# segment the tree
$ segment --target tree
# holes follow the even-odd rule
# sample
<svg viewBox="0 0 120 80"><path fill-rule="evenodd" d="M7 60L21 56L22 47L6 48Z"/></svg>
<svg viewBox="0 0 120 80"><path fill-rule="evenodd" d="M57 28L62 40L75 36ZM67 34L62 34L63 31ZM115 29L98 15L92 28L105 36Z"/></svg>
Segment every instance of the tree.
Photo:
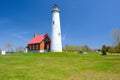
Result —
<svg viewBox="0 0 120 80"><path fill-rule="evenodd" d="M86 45L84 46L82 46L82 50L86 52L91 52L92 50Z"/></svg>
<svg viewBox="0 0 120 80"><path fill-rule="evenodd" d="M80 53L84 52L88 52L92 51L87 45L83 46L76 46L70 45L66 45L63 49L63 51L68 52L82 52Z"/></svg>
<svg viewBox="0 0 120 80"><path fill-rule="evenodd" d="M25 48L22 46L20 46L16 48L16 52L24 52Z"/></svg>
<svg viewBox="0 0 120 80"><path fill-rule="evenodd" d="M114 30L113 31L113 37L115 48L116 52L120 52L120 30L116 30L118 29Z"/></svg>
<svg viewBox="0 0 120 80"><path fill-rule="evenodd" d="M2 51L1 47L0 49L0 53Z"/></svg>
<svg viewBox="0 0 120 80"><path fill-rule="evenodd" d="M114 30L113 31L113 37L114 43L116 46L120 44L120 30L116 30L118 29Z"/></svg>
<svg viewBox="0 0 120 80"><path fill-rule="evenodd" d="M102 55L106 55L107 50L108 51L106 46L104 44L102 47Z"/></svg>
<svg viewBox="0 0 120 80"><path fill-rule="evenodd" d="M8 52L13 52L13 48L11 47L13 47L12 43L9 42L4 45L8 48Z"/></svg>

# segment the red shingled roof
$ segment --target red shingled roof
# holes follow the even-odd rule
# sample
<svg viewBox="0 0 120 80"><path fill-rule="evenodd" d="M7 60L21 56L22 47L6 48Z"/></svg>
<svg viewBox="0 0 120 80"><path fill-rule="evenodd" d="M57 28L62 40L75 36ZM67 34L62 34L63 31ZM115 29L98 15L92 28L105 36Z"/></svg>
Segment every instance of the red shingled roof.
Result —
<svg viewBox="0 0 120 80"><path fill-rule="evenodd" d="M28 44L32 44L39 43L44 40L47 35L48 34L43 34L39 36L37 35L28 42Z"/></svg>

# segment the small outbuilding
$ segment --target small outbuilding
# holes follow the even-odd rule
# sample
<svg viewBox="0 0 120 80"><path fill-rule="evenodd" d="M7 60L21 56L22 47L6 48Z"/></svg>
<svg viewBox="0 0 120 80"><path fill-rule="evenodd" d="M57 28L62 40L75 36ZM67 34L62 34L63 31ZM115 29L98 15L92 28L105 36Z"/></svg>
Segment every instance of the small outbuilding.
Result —
<svg viewBox="0 0 120 80"><path fill-rule="evenodd" d="M0 52L1 55L5 55L6 53L6 51L1 49Z"/></svg>
<svg viewBox="0 0 120 80"><path fill-rule="evenodd" d="M51 41L48 35L49 34L44 34L40 35L34 34L34 36L28 43L27 47L26 47L28 52L49 52L50 51L50 47Z"/></svg>

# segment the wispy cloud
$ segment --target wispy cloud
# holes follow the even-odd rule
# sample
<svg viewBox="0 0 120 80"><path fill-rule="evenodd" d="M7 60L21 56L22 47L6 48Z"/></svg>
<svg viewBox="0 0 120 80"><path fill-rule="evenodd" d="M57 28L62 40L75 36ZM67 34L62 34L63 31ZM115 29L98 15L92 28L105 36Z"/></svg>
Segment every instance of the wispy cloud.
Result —
<svg viewBox="0 0 120 80"><path fill-rule="evenodd" d="M0 24L5 24L10 22L12 21L6 18L2 18L4 19L0 19Z"/></svg>
<svg viewBox="0 0 120 80"><path fill-rule="evenodd" d="M27 42L28 40L22 35L29 33L27 32L21 32L19 33L14 33L13 36L15 36L15 37L23 40Z"/></svg>
<svg viewBox="0 0 120 80"><path fill-rule="evenodd" d="M27 34L30 32L21 32L16 34L19 34L17 35Z"/></svg>

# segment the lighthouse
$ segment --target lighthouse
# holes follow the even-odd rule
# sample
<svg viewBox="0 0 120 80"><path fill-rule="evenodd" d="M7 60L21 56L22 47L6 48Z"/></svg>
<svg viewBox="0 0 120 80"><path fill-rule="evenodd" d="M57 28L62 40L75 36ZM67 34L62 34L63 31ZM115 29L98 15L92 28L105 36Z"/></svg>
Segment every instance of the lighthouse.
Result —
<svg viewBox="0 0 120 80"><path fill-rule="evenodd" d="M62 52L62 46L61 33L60 20L60 11L57 5L54 5L52 11L52 29L51 42L51 52Z"/></svg>

